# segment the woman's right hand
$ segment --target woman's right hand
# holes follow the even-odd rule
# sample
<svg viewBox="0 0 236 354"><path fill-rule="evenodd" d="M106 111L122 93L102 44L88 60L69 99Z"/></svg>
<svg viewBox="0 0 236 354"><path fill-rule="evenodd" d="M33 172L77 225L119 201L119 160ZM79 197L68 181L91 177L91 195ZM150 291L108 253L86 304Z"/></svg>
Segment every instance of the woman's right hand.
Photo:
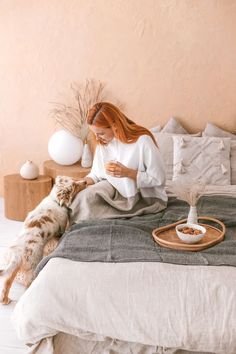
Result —
<svg viewBox="0 0 236 354"><path fill-rule="evenodd" d="M106 173L112 176L117 178L121 178L125 177L130 178L134 180L136 180L137 174L137 170L130 169L119 162L117 161L110 161L105 164Z"/></svg>
<svg viewBox="0 0 236 354"><path fill-rule="evenodd" d="M88 187L90 185L94 184L94 180L92 178L88 177L83 177L85 178L81 178L75 181L79 183L84 182L86 183L86 187Z"/></svg>

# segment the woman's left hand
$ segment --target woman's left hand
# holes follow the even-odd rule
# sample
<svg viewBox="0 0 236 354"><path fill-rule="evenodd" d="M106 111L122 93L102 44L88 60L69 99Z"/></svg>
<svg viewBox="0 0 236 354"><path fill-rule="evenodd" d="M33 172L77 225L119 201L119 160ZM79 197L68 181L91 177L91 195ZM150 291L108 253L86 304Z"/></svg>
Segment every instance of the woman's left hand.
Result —
<svg viewBox="0 0 236 354"><path fill-rule="evenodd" d="M106 173L114 177L120 178L127 177L136 180L137 172L138 171L129 168L125 166L119 162L110 162L106 164Z"/></svg>

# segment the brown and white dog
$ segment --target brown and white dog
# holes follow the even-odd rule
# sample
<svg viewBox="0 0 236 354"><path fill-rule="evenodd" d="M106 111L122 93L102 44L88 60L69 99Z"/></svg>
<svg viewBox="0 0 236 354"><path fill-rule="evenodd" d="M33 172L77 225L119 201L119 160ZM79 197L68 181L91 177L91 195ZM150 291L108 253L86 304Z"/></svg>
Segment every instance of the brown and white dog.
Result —
<svg viewBox="0 0 236 354"><path fill-rule="evenodd" d="M34 272L38 264L43 257L43 253L44 247L49 240L56 236L58 237L62 235L66 228L68 220L68 208L76 194L85 188L86 188L86 182L82 181L76 181L72 178L65 176L58 176L52 189L49 195L41 201L39 205L32 211L28 214L24 222L23 227L19 235L13 240L7 252L7 264L6 268L0 271L0 275L5 276L2 292L0 296L0 302L7 305L10 301L8 295L13 282L18 272L22 272L27 273L27 286L30 285L34 277Z"/></svg>

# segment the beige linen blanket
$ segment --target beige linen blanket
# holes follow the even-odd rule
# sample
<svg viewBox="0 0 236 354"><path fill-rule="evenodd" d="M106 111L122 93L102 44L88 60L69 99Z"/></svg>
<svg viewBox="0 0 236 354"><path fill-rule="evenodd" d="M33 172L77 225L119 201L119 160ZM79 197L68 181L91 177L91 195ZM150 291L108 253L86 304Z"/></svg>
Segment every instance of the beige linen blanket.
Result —
<svg viewBox="0 0 236 354"><path fill-rule="evenodd" d="M102 341L108 337L124 341L139 343L166 348L182 348L188 350L221 354L236 354L236 268L223 266L219 267L193 266L188 266L159 263L95 263L77 262L65 259L54 258L50 260L30 287L22 297L16 306L13 315L13 323L20 339L24 342L33 345L31 353L53 353L53 338L58 332L63 332L91 340ZM47 345L47 351L33 350L37 346L42 348Z"/></svg>

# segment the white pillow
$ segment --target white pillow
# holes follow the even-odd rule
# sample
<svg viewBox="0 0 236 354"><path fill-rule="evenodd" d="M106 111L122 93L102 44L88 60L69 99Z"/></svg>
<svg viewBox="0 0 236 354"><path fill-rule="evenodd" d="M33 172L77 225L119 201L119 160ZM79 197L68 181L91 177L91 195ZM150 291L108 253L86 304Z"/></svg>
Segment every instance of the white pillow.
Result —
<svg viewBox="0 0 236 354"><path fill-rule="evenodd" d="M232 139L231 144L230 158L231 172L231 184L236 185L236 141L233 141Z"/></svg>
<svg viewBox="0 0 236 354"><path fill-rule="evenodd" d="M173 117L171 117L167 123L165 125L161 131L162 133L166 133L183 134L188 134L188 133L177 120Z"/></svg>
<svg viewBox="0 0 236 354"><path fill-rule="evenodd" d="M231 184L236 184L236 135L228 132L218 127L211 123L207 123L207 124L203 132L203 136L225 137L229 137L232 139L231 144L230 160L231 170Z"/></svg>
<svg viewBox="0 0 236 354"><path fill-rule="evenodd" d="M148 129L153 133L162 131L161 130L161 126L159 125L155 125L150 128Z"/></svg>
<svg viewBox="0 0 236 354"><path fill-rule="evenodd" d="M173 180L180 179L184 181L189 179L202 181L207 184L222 185L230 185L230 146L231 142L229 138L204 137L174 136L173 138L174 146L173 169Z"/></svg>
<svg viewBox="0 0 236 354"><path fill-rule="evenodd" d="M164 133L161 131L162 132L158 133L153 132L153 134L159 147L162 158L164 163L166 174L166 180L172 180L173 174L173 141L172 137L176 135L177 136L189 136L186 134L180 134ZM201 134L202 133L197 133L190 136L200 136Z"/></svg>
<svg viewBox="0 0 236 354"><path fill-rule="evenodd" d="M207 123L207 124L203 132L203 136L221 137L229 137L234 140L236 140L236 135L222 129L211 123Z"/></svg>

